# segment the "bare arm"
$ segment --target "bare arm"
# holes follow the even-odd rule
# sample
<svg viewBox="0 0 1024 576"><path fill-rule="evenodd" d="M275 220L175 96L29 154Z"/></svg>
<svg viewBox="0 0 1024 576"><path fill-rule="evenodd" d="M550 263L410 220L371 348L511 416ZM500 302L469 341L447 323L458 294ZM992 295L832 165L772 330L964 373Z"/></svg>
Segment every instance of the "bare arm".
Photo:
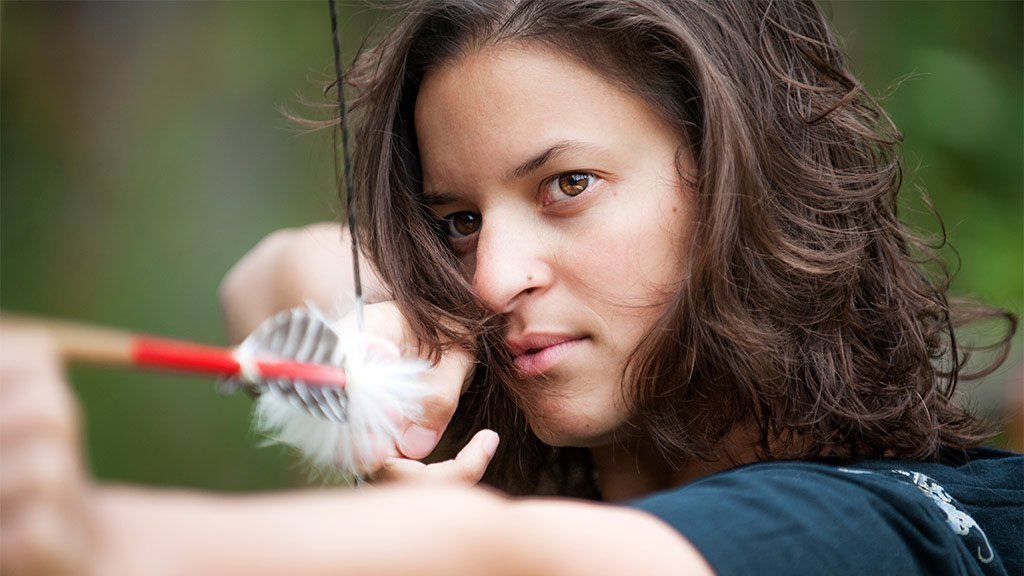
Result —
<svg viewBox="0 0 1024 576"><path fill-rule="evenodd" d="M416 485L351 493L327 491L230 498L190 494L110 488L102 491L100 509L110 569L118 573L160 576L164 574L244 574L254 576L265 574L468 575L488 575L712 574L699 553L667 525L637 510L558 499L511 500L482 489L458 489L437 485Z"/></svg>
<svg viewBox="0 0 1024 576"><path fill-rule="evenodd" d="M43 336L2 329L0 337L0 571L11 576L136 574L140 576L258 574L524 574L528 575L710 573L699 554L669 527L639 511L563 500L512 500L481 489L427 481L350 493L330 490L238 497L205 495L192 492L94 486L81 462L77 406L64 381L56 348ZM467 476L458 470L482 470L489 458L479 435L476 447L440 470L439 476Z"/></svg>
<svg viewBox="0 0 1024 576"><path fill-rule="evenodd" d="M354 288L348 232L336 223L322 223L299 228L278 230L270 234L239 260L226 275L220 286L220 299L228 339L231 344L239 343L266 318L280 311L304 305L309 302L339 318L351 308ZM361 272L365 300L369 303L389 300L389 293L369 263L363 259Z"/></svg>

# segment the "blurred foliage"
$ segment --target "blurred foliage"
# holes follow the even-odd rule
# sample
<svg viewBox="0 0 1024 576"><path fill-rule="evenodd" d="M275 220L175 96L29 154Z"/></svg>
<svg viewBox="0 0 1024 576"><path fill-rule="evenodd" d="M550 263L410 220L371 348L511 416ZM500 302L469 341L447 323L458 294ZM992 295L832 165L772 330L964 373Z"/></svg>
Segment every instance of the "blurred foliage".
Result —
<svg viewBox="0 0 1024 576"><path fill-rule="evenodd" d="M324 134L302 135L280 112L301 94L315 100L331 68L330 30L326 2L115 2L55 3L6 1L0 7L0 307L93 322L211 343L222 341L216 291L222 275L243 253L271 230L334 218L338 208L333 191L330 137ZM1022 2L843 2L825 5L857 71L873 94L880 95L906 137L907 167L903 214L913 225L935 231L936 227L913 187L928 189L963 260L955 290L1021 312L1024 290L1022 144ZM74 367L69 374L85 408L89 452L94 472L101 478L228 490L263 489L304 483L305 476L281 450L264 448L249 430L247 397L217 398L209 380ZM375 17L358 3L342 5L346 55L352 56Z"/></svg>

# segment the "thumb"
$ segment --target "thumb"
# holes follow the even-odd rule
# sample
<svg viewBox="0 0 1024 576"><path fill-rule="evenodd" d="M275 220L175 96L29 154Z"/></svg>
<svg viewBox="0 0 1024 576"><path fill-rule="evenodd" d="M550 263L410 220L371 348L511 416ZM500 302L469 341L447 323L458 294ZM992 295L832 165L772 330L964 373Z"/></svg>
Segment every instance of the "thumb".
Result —
<svg viewBox="0 0 1024 576"><path fill-rule="evenodd" d="M483 430L475 434L471 440L458 454L455 459L428 466L429 474L432 480L439 480L443 482L453 482L475 484L481 480L499 444L499 438L496 432L489 430Z"/></svg>

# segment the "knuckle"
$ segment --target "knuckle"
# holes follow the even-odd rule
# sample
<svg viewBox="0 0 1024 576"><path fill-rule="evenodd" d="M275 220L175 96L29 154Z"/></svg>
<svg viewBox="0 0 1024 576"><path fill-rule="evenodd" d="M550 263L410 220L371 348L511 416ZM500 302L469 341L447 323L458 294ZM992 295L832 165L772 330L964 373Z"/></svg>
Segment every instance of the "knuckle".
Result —
<svg viewBox="0 0 1024 576"><path fill-rule="evenodd" d="M53 574L60 573L61 566L65 563L61 557L62 544L55 516L57 512L49 507L35 506L24 514L11 529L4 543L5 568L12 574Z"/></svg>
<svg viewBox="0 0 1024 576"><path fill-rule="evenodd" d="M82 417L80 408L67 391L59 389L48 391L44 389L43 383L33 382L31 386L26 386L21 390L4 394L3 420L0 424L0 431L3 435L5 443L24 442L43 439L67 443L77 442L79 434Z"/></svg>
<svg viewBox="0 0 1024 576"><path fill-rule="evenodd" d="M66 574L80 574L85 568L78 557L76 546L68 539L60 511L51 507L41 507L36 510L27 523L17 544L20 549L19 567L14 574L45 574L49 575Z"/></svg>
<svg viewBox="0 0 1024 576"><path fill-rule="evenodd" d="M464 482L470 483L474 483L480 478L480 472L477 466L474 466L469 464L465 464L459 467L458 472L457 479Z"/></svg>
<svg viewBox="0 0 1024 576"><path fill-rule="evenodd" d="M35 448L31 455L22 462L16 483L27 493L56 497L62 496L69 491L76 475L72 457L66 449L53 443L46 442Z"/></svg>
<svg viewBox="0 0 1024 576"><path fill-rule="evenodd" d="M443 392L433 392L425 397L422 404L423 410L423 416L426 421L444 426L448 424L457 407L457 398L451 394Z"/></svg>
<svg viewBox="0 0 1024 576"><path fill-rule="evenodd" d="M385 483L407 482L418 481L424 477L427 467L417 462L412 462L400 459L390 459L385 462L378 472L374 474L373 478L375 482L380 484Z"/></svg>
<svg viewBox="0 0 1024 576"><path fill-rule="evenodd" d="M445 480L461 484L475 484L482 475L477 462L464 461L460 459L451 462L451 466L448 468Z"/></svg>
<svg viewBox="0 0 1024 576"><path fill-rule="evenodd" d="M59 359L58 347L55 337L50 333L40 328L3 327L0 333L0 364L6 373L12 369L22 371L29 367L38 367L53 363Z"/></svg>
<svg viewBox="0 0 1024 576"><path fill-rule="evenodd" d="M80 417L76 406L62 399L55 399L49 403L37 407L34 413L28 416L27 426L39 437L48 438L61 443L77 440Z"/></svg>
<svg viewBox="0 0 1024 576"><path fill-rule="evenodd" d="M408 470L405 470L398 466L392 463L387 463L374 476L374 480L380 482L393 482L406 480L411 476Z"/></svg>

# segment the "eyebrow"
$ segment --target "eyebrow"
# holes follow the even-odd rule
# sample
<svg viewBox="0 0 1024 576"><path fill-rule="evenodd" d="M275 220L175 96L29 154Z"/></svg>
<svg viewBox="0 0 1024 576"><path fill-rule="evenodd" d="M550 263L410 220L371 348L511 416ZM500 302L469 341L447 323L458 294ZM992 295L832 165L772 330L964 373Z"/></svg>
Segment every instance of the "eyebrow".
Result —
<svg viewBox="0 0 1024 576"><path fill-rule="evenodd" d="M595 150L594 146L582 142L570 140L565 140L557 143L546 149L542 152L509 171L506 176L506 180L515 180L520 179L541 168L550 161L567 152L581 150Z"/></svg>
<svg viewBox="0 0 1024 576"><path fill-rule="evenodd" d="M505 179L511 181L523 178L540 169L553 160L568 152L584 150L589 151L597 150L597 146L574 140L563 140L551 146L512 169L506 174ZM423 202L428 206L442 205L457 202L457 197L450 194L438 191L423 190Z"/></svg>
<svg viewBox="0 0 1024 576"><path fill-rule="evenodd" d="M457 202L457 198L451 194L434 192L429 190L424 189L422 195L422 200L423 204L429 207L450 204Z"/></svg>

